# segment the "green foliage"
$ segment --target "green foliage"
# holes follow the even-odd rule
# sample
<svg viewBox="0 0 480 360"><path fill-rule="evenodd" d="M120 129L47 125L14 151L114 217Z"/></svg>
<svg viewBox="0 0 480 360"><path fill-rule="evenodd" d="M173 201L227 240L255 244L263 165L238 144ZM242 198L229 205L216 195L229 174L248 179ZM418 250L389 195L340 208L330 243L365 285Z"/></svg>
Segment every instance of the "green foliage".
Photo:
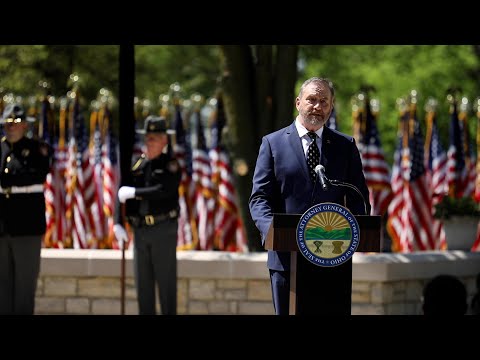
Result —
<svg viewBox="0 0 480 360"><path fill-rule="evenodd" d="M423 107L428 97L435 97L439 102L437 121L443 146L448 146L449 111L445 91L452 86L460 86L471 102L480 94L480 64L473 45L300 45L300 68L295 94L304 80L312 76L326 76L334 82L336 89L336 108L340 130L348 134L352 134L351 98L365 83L374 86L375 90L370 96L379 98L381 106L378 122L380 136L387 160L391 163L396 143L399 112L396 108L396 99L407 95L413 89L418 90L418 117L423 120L425 114ZM0 45L0 87L17 95L28 96L40 91L37 86L39 80L49 80L54 96L66 95L68 76L74 71L81 77L81 90L86 101L93 100L101 87L107 87L118 97L119 46L113 45ZM170 84L178 81L182 87L184 99L196 91L206 97L214 96L218 83L217 79L221 74L218 45L142 45L135 46L136 68L136 94L141 98L148 98L158 107L158 95L168 93ZM476 130L476 121L471 113L469 123L472 139Z"/></svg>
<svg viewBox="0 0 480 360"><path fill-rule="evenodd" d="M379 99L381 106L378 122L379 132L387 159L391 164L396 143L399 113L396 107L396 98L407 96L413 88L419 93L417 114L420 120L425 118L424 105L428 97L434 97L438 100L437 119L440 135L445 148L448 144L449 109L446 99L446 90L452 86L460 86L471 102L480 94L480 85L478 75L479 61L470 45L324 45L322 46L302 46L301 58L305 66L300 75L297 87L306 79L312 76L328 77L333 81L336 88L336 106L340 130L348 134L352 134L351 97L360 90L361 86L366 84L374 86L376 90L370 95ZM470 130L473 135L475 121L470 121Z"/></svg>
<svg viewBox="0 0 480 360"><path fill-rule="evenodd" d="M158 95L169 93L169 86L175 82L179 82L182 88L183 93L182 98L188 98L193 93L199 93L207 98L215 95L217 85L217 80L220 74L219 51L218 46L214 45L148 45L148 46L135 46L136 80L136 94L141 98L146 98L158 104Z"/></svg>
<svg viewBox="0 0 480 360"><path fill-rule="evenodd" d="M69 89L68 82L69 75L74 72L80 76L80 88L83 98L88 102L96 98L100 88L107 87L118 97L118 73L119 69L118 58L119 51L118 46L110 45L0 45L0 85L4 90L20 96L36 95L41 90L37 85L40 80L49 82L51 89L51 93L56 96L65 96Z"/></svg>
<svg viewBox="0 0 480 360"><path fill-rule="evenodd" d="M449 196L445 196L440 203L435 205L435 217L441 219L447 219L453 216L467 216L480 217L480 208L471 197L454 198Z"/></svg>
<svg viewBox="0 0 480 360"><path fill-rule="evenodd" d="M12 92L17 95L24 96L33 94L36 86L42 75L39 70L39 65L47 58L48 54L44 46L40 45L25 46L9 45L2 45L0 48L0 86L6 91Z"/></svg>

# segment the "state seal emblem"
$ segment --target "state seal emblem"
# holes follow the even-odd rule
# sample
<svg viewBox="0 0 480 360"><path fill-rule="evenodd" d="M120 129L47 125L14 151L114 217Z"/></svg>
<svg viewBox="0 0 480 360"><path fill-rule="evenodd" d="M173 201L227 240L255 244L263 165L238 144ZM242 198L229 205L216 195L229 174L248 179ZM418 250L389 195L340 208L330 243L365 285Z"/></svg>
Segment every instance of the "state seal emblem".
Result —
<svg viewBox="0 0 480 360"><path fill-rule="evenodd" d="M358 223L354 215L346 208L338 204L332 203L322 203L314 205L310 208L301 216L296 229L297 243L299 250L306 259L317 266L328 267L338 266L349 260L353 255L357 248L360 240L360 231Z"/></svg>

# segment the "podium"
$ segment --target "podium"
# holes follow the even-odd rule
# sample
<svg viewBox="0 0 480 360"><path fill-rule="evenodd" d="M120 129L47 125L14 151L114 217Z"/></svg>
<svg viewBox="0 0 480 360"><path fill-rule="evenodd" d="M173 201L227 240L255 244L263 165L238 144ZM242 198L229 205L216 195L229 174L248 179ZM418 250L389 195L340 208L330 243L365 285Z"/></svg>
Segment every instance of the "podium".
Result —
<svg viewBox="0 0 480 360"><path fill-rule="evenodd" d="M315 314L322 315L351 315L352 259L340 265L329 268L317 266L306 260L302 254L298 254L298 250L296 235L297 226L302 214L288 214L274 213L273 220L265 240L265 249L277 251L290 252L290 290L289 315ZM355 215L360 231L360 240L356 252L381 252L382 241L381 226L381 216Z"/></svg>

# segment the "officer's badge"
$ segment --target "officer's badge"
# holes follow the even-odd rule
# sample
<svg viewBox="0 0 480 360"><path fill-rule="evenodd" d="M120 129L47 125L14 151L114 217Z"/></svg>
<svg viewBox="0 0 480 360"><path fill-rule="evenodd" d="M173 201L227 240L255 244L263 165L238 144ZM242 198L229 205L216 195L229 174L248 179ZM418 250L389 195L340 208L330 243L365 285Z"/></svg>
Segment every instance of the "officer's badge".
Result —
<svg viewBox="0 0 480 360"><path fill-rule="evenodd" d="M179 166L177 161L170 161L167 166L169 171L173 173L175 173L179 170Z"/></svg>
<svg viewBox="0 0 480 360"><path fill-rule="evenodd" d="M21 153L22 156L25 157L29 156L30 152L30 150L28 149L23 149Z"/></svg>

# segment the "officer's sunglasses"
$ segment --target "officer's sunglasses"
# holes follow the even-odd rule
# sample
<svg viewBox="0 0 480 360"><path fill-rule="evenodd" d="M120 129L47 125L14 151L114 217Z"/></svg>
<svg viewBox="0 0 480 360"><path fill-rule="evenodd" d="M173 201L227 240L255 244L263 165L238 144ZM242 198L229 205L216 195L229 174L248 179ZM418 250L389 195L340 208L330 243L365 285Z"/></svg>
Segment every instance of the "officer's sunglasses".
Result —
<svg viewBox="0 0 480 360"><path fill-rule="evenodd" d="M22 119L20 118L9 118L5 120L5 123L8 124L17 124L22 122Z"/></svg>

